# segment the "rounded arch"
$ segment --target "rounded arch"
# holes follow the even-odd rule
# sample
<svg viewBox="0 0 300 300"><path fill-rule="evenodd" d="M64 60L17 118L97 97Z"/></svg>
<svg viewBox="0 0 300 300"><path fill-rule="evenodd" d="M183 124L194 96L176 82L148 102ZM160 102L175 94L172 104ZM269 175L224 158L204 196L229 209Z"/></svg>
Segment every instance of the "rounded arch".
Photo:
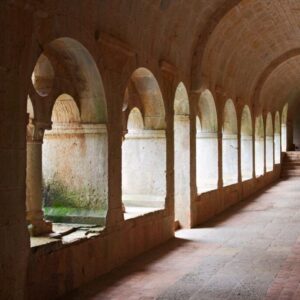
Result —
<svg viewBox="0 0 300 300"><path fill-rule="evenodd" d="M260 115L256 117L255 124L255 169L256 177L258 177L264 174L264 159L265 155L264 146L264 136L265 138L264 129L264 123L262 115Z"/></svg>
<svg viewBox="0 0 300 300"><path fill-rule="evenodd" d="M238 131L237 128L237 116L235 106L232 100L230 99L228 99L226 103L225 103L223 119L223 133L226 134L234 134L236 135Z"/></svg>
<svg viewBox="0 0 300 300"><path fill-rule="evenodd" d="M270 112L267 114L266 123L266 136L272 137L273 135L273 125L272 116Z"/></svg>
<svg viewBox="0 0 300 300"><path fill-rule="evenodd" d="M67 94L61 94L56 100L52 110L52 114L51 121L54 123L79 123L81 122L80 113L77 105L72 96L71 96Z"/></svg>
<svg viewBox="0 0 300 300"><path fill-rule="evenodd" d="M34 115L35 116L33 104L29 96L27 98L27 112L29 115L29 119L32 119L30 120L34 119Z"/></svg>
<svg viewBox="0 0 300 300"><path fill-rule="evenodd" d="M52 41L45 46L43 54L48 57L53 66L54 70L63 68L67 75L74 91L74 98L78 103L82 123L94 123L103 124L107 123L107 108L105 94L101 76L96 63L94 59L86 48L79 42L71 38L63 37Z"/></svg>
<svg viewBox="0 0 300 300"><path fill-rule="evenodd" d="M274 128L274 132L275 134L279 134L280 136L280 116L279 111L276 111L275 115Z"/></svg>
<svg viewBox="0 0 300 300"><path fill-rule="evenodd" d="M189 99L187 91L185 86L183 82L180 82L177 87L175 95L174 104L174 111L175 115L185 115L185 116L189 115L190 111L189 106Z"/></svg>
<svg viewBox="0 0 300 300"><path fill-rule="evenodd" d="M280 114L278 111L275 113L274 130L274 152L275 164L279 164L281 159L281 142L280 125Z"/></svg>
<svg viewBox="0 0 300 300"><path fill-rule="evenodd" d="M178 222L181 227L190 227L190 153L190 120L189 115L190 111L188 94L184 84L180 82L177 87L174 100L174 198L175 202L174 205L175 221Z"/></svg>
<svg viewBox="0 0 300 300"><path fill-rule="evenodd" d="M270 112L267 114L266 123L266 171L271 171L273 170L274 162L274 150L273 125L272 116Z"/></svg>
<svg viewBox="0 0 300 300"><path fill-rule="evenodd" d="M283 108L282 113L282 124L286 124L287 122L288 108L288 103L286 103Z"/></svg>
<svg viewBox="0 0 300 300"><path fill-rule="evenodd" d="M242 110L241 123L241 135L244 136L251 136L252 138L252 119L250 110L248 105L245 105L243 111Z"/></svg>
<svg viewBox="0 0 300 300"><path fill-rule="evenodd" d="M245 105L242 112L241 121L241 166L242 180L246 180L252 178L253 176L253 139L252 120L251 113L248 105Z"/></svg>
<svg viewBox="0 0 300 300"><path fill-rule="evenodd" d="M237 124L237 116L235 107L233 101L230 99L228 99L224 106L223 119L223 132L222 145L223 149L222 153L223 161L223 182L224 186L232 184L237 183L238 179L238 142L237 135L238 131Z"/></svg>
<svg viewBox="0 0 300 300"><path fill-rule="evenodd" d="M256 117L255 124L255 137L260 138L264 138L264 123L262 115L260 115Z"/></svg>
<svg viewBox="0 0 300 300"><path fill-rule="evenodd" d="M199 112L200 122L199 124L201 128L201 131L204 132L216 133L218 128L217 113L214 99L212 93L207 89L201 93L198 103L198 108Z"/></svg>
<svg viewBox="0 0 300 300"><path fill-rule="evenodd" d="M49 59L43 54L41 54L38 59L35 66L33 71L31 81L32 79L32 84L36 92L42 97L48 96L53 87L55 74L53 67Z"/></svg>
<svg viewBox="0 0 300 300"><path fill-rule="evenodd" d="M140 107L142 113L144 117L144 123L145 129L166 129L165 116L165 110L164 103L160 88L158 83L155 77L148 69L144 68L137 68L131 76L125 92L124 102L129 104L127 106L129 109L134 106Z"/></svg>
<svg viewBox="0 0 300 300"><path fill-rule="evenodd" d="M144 130L144 124L143 117L140 111L137 107L135 107L131 109L131 110L128 117L127 126L128 131Z"/></svg>

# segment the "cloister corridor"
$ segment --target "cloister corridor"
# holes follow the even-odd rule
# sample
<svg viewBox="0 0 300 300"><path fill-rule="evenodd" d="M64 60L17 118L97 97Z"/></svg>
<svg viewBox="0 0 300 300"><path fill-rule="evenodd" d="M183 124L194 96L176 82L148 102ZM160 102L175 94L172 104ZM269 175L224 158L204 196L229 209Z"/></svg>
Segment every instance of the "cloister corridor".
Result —
<svg viewBox="0 0 300 300"><path fill-rule="evenodd" d="M300 178L294 177L279 181L253 197L238 204L199 228L180 230L176 232L176 238L141 256L128 262L122 267L67 296L65 299L129 299L207 299L211 300L216 299L300 299L300 204L298 200L300 196Z"/></svg>

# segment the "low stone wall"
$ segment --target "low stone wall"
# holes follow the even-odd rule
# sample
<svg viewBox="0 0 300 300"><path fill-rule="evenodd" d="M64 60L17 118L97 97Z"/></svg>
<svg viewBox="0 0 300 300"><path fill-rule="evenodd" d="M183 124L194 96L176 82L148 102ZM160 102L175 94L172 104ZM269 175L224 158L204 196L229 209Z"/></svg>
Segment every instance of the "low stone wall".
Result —
<svg viewBox="0 0 300 300"><path fill-rule="evenodd" d="M262 176L239 183L230 185L219 189L200 194L195 200L192 204L192 227L202 224L225 210L231 206L247 198L279 179L280 175L281 169L280 165L275 165L273 172L268 172Z"/></svg>
<svg viewBox="0 0 300 300"><path fill-rule="evenodd" d="M55 299L74 289L75 289L123 264L130 259L166 241L174 236L174 221L172 217L167 215L165 209L139 217L125 221L114 228L107 228L97 237L64 245L58 243L48 244L37 247L31 249L27 278L27 299L37 299L37 294L39 299Z"/></svg>
<svg viewBox="0 0 300 300"><path fill-rule="evenodd" d="M27 276L27 299L36 299L37 294L42 299L54 299L63 295L102 275L123 264L132 258L161 244L174 236L174 217L168 214L165 209L127 220L116 226L106 228L99 236L65 245L55 243L32 248L31 251ZM203 193L192 203L192 226L200 225L238 202L247 198L278 179L280 175L280 166L276 165L273 172L268 172L264 176L228 186L221 189Z"/></svg>

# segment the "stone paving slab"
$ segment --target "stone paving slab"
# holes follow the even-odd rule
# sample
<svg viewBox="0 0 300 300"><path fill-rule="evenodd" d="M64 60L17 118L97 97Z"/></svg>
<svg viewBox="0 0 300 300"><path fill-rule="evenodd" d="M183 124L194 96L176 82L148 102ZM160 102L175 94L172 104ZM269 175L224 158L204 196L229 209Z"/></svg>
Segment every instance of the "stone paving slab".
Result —
<svg viewBox="0 0 300 300"><path fill-rule="evenodd" d="M65 299L141 299L182 300L188 299L195 300L206 300L268 299L300 299L300 178L282 181L271 187L256 197L243 202L224 213L216 217L201 228L177 231L175 239L129 262L119 269L98 279L70 295Z"/></svg>

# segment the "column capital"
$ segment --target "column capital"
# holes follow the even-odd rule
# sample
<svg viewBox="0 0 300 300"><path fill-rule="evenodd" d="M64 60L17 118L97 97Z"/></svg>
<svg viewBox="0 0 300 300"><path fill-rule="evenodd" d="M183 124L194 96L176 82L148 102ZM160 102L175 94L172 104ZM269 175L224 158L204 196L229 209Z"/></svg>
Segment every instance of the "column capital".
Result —
<svg viewBox="0 0 300 300"><path fill-rule="evenodd" d="M51 124L42 122L36 121L33 119L29 119L29 121L27 127L27 142L38 143L43 143L44 134L45 130L50 129L52 128Z"/></svg>

